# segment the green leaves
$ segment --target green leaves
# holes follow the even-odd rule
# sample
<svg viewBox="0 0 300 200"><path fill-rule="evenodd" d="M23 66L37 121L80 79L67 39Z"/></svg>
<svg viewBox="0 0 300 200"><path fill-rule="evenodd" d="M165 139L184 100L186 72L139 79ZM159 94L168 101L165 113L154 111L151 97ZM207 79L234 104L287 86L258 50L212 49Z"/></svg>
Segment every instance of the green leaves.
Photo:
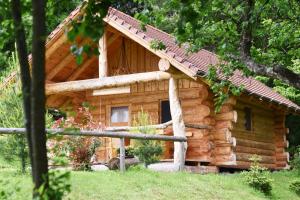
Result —
<svg viewBox="0 0 300 200"><path fill-rule="evenodd" d="M150 48L157 50L162 50L166 49L166 46L165 45L162 41L155 39L151 41L150 44Z"/></svg>
<svg viewBox="0 0 300 200"><path fill-rule="evenodd" d="M70 47L72 52L76 57L76 62L78 65L82 64L85 53L89 57L94 54L97 55L99 54L98 49L92 43L88 44L81 45L77 44L76 39L79 38L85 38L83 39L89 38L93 42L97 44L99 40L102 36L104 32L104 25L103 18L107 15L108 9L111 4L111 0L96 1L98 0L93 0L82 3L81 8L83 14L80 18L75 20L71 23L71 27L67 34L68 40L74 44Z"/></svg>
<svg viewBox="0 0 300 200"><path fill-rule="evenodd" d="M250 6L245 3L248 1L240 1L236 0L230 1L215 0L203 1L186 1L174 0L170 1L148 0L139 0L146 5L144 11L140 12L144 16L139 18L175 36L178 43L183 44L188 43L189 48L188 51L195 52L203 48L210 50L217 54L221 60L225 61L227 66L223 65L217 66L219 73L221 73L226 77L223 79L218 79L216 71L209 71L207 77L215 91L217 107L229 95L238 95L242 90L241 86L236 87L226 81L234 71L238 69L246 76L253 75L242 62L237 58L241 56L241 42L242 36L248 26L250 27L249 31L252 36L250 43L250 58L258 63L272 67L273 65L280 64L299 73L300 43L300 5L299 1L293 0L255 1L253 8L250 12L250 16L246 18L247 10Z"/></svg>

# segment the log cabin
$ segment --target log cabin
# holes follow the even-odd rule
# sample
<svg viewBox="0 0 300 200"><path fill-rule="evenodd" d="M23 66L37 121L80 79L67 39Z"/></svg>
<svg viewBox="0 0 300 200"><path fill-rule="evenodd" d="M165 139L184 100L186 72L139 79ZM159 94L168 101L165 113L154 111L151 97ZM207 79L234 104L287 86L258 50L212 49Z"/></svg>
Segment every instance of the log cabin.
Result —
<svg viewBox="0 0 300 200"><path fill-rule="evenodd" d="M77 107L83 102L88 102L96 109L92 110L93 117L107 127L126 126L132 125L133 119L141 109L149 114L153 124L160 124L172 120L172 126L164 130L160 134L186 136L188 140L186 146L185 162L192 165L196 163L219 167L238 168L248 168L250 164L249 159L254 154L261 156L261 164L271 169L282 169L288 167L289 155L286 150L288 143L286 137L288 130L285 126L285 116L289 113L300 113L300 107L257 80L251 77L244 77L237 71L231 78L232 83L246 86L243 94L237 97L233 96L226 101L219 112L215 113L213 94L204 76L207 72L209 67L218 63L217 56L213 53L203 49L196 53L187 54L184 48L177 45L175 39L170 35L149 25L146 26L146 30L141 30L139 21L111 7L105 19L105 32L98 44L100 56L84 57L83 64L77 65L74 56L70 51L71 43L67 40L65 29L70 22L81 15L79 8L73 11L49 36L46 45L46 84L47 106L53 108L63 109L68 106ZM97 158L99 162L106 162L117 154L118 140L106 137L102 146L98 149ZM162 159L171 159L177 163L179 146L166 142L164 146L164 154ZM163 51L150 48L153 40L161 41L166 47ZM90 41L84 38L78 38L78 43L82 45ZM196 125L210 128L199 129ZM128 146L131 141L127 141Z"/></svg>

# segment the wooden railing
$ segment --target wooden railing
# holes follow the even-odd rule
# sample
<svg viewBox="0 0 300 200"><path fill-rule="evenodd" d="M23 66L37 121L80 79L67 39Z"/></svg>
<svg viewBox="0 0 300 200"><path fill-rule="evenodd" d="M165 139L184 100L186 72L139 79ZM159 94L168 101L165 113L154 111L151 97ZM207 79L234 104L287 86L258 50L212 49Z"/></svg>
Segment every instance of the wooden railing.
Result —
<svg viewBox="0 0 300 200"><path fill-rule="evenodd" d="M185 152L184 148L185 148L184 144L187 140L187 138L185 137L173 136L159 135L155 135L140 133L132 133L125 131L106 131L108 130L102 131L75 130L57 129L46 129L46 133L52 135L61 135L84 136L103 137L120 138L120 171L124 172L125 170L125 141L124 143L125 138L133 139L148 140L154 140L167 141L180 142L180 148L182 148L182 155L180 155L180 164L179 169L181 172L184 168L185 158L184 152ZM25 128L0 128L0 135L3 134L25 134L26 131Z"/></svg>

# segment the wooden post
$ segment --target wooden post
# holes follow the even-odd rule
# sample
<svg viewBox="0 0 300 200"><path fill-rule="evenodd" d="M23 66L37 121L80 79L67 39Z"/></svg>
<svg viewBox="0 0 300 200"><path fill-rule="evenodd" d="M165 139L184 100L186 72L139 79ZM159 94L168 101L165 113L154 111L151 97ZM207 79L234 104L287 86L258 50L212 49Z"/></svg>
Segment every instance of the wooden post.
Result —
<svg viewBox="0 0 300 200"><path fill-rule="evenodd" d="M180 155L180 160L179 171L183 171L184 170L185 160L185 154L186 150L185 146L185 142L180 142L180 152L181 150Z"/></svg>
<svg viewBox="0 0 300 200"><path fill-rule="evenodd" d="M123 136L121 139L120 137L120 156L119 154L120 160L120 171L123 172L125 171L125 141Z"/></svg>
<svg viewBox="0 0 300 200"><path fill-rule="evenodd" d="M100 38L99 43L99 74L99 78L102 78L107 76L108 75L108 71L107 54L107 34L108 33L104 32L102 37Z"/></svg>
<svg viewBox="0 0 300 200"><path fill-rule="evenodd" d="M173 126L173 130L174 136L180 136L185 137L185 125L183 119L182 110L179 99L178 80L172 76L169 80L169 93L170 109L172 118ZM181 144L179 142L175 142L174 145L174 164L178 164L180 167L184 166L185 156L187 145L188 144L184 143L184 148L181 148Z"/></svg>

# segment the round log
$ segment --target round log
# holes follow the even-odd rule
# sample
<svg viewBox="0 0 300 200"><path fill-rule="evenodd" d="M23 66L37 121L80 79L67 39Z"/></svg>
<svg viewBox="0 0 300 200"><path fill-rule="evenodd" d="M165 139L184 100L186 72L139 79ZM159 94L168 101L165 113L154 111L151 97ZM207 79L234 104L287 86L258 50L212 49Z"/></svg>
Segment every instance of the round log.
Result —
<svg viewBox="0 0 300 200"><path fill-rule="evenodd" d="M166 72L170 70L171 66L170 62L166 59L162 58L163 59L160 59L158 64L160 72L161 71Z"/></svg>
<svg viewBox="0 0 300 200"><path fill-rule="evenodd" d="M227 105L225 104L236 105L236 104L237 101L235 97L232 97L228 98L227 102L226 100L224 104Z"/></svg>
<svg viewBox="0 0 300 200"><path fill-rule="evenodd" d="M217 121L215 127L217 129L228 128L230 130L234 129L233 128L232 122L230 121Z"/></svg>
<svg viewBox="0 0 300 200"><path fill-rule="evenodd" d="M223 113L216 114L215 119L220 121L221 120L228 120L236 123L237 121L237 116L238 118L237 113L236 111L229 111L231 112Z"/></svg>

